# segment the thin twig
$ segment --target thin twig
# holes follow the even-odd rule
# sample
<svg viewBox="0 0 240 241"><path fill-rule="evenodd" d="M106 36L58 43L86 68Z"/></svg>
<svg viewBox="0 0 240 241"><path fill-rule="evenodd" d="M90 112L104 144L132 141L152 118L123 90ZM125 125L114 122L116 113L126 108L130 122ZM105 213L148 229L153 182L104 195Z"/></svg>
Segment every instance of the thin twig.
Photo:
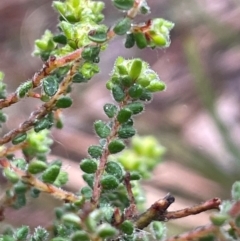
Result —
<svg viewBox="0 0 240 241"><path fill-rule="evenodd" d="M218 228L217 226L212 225L209 225L205 226L199 227L189 232L169 238L166 240L164 241L191 241L200 239L200 238L215 234L215 233Z"/></svg>
<svg viewBox="0 0 240 241"><path fill-rule="evenodd" d="M165 215L167 209L175 200L175 199L171 194L167 194L164 198L159 200L152 205L149 209L138 217L137 218L135 222L135 227L139 229L143 229L149 225L152 221L162 219L162 221L165 221L164 215Z"/></svg>
<svg viewBox="0 0 240 241"><path fill-rule="evenodd" d="M187 208L180 210L176 211L168 212L164 215L164 217L166 220L175 219L186 217L191 215L195 215L208 210L215 209L219 209L220 203L221 205L221 200L218 198L213 198L201 204L188 208ZM161 221L163 220L158 220Z"/></svg>
<svg viewBox="0 0 240 241"><path fill-rule="evenodd" d="M128 196L130 204L128 208L125 211L125 219L131 219L135 216L137 215L137 211L135 199L132 191L131 178L129 177L131 177L129 172L128 171L125 175L124 180L126 189L127 189Z"/></svg>
<svg viewBox="0 0 240 241"><path fill-rule="evenodd" d="M0 157L4 157L5 156L13 153L18 150L21 150L29 144L25 142L23 142L21 143L20 144L5 148L4 149L0 151Z"/></svg>
<svg viewBox="0 0 240 241"><path fill-rule="evenodd" d="M75 61L81 57L81 54L83 49L82 48L76 50L65 56L57 58L53 56L50 57L48 61L44 63L42 69L34 74L33 78L32 79L32 89L33 89L39 86L41 82L41 80L47 76L53 71L58 68L62 67L71 62ZM18 96L17 90L15 93L10 94L7 98L3 99L0 99L0 109L2 109L11 105L18 102L20 99Z"/></svg>
<svg viewBox="0 0 240 241"><path fill-rule="evenodd" d="M168 194L167 196L154 203L149 209L138 217L135 222L135 226L140 229L142 229L146 227L153 221L167 221L171 219L176 219L181 218L192 215L195 215L208 210L215 209L219 209L220 203L221 205L221 200L218 198L214 198L207 201L201 204L188 208L183 209L181 210L168 212L167 209L174 201L174 197L172 195Z"/></svg>
<svg viewBox="0 0 240 241"><path fill-rule="evenodd" d="M51 100L47 102L38 108L36 111L32 112L28 119L19 125L19 127L12 130L3 136L0 140L0 145L7 143L17 136L18 134L27 132L29 130L33 127L37 119L41 119L42 118L52 111L55 107L55 105L60 96L65 93L69 85L71 84L72 78L77 71L78 65L79 67L79 63L77 60L72 66L67 74L61 83L58 90L55 95L51 98Z"/></svg>
<svg viewBox="0 0 240 241"><path fill-rule="evenodd" d="M68 192L62 189L50 184L47 184L38 179L29 173L18 168L14 166L6 159L1 159L0 162L0 166L2 166L4 168L11 168L18 176L23 182L29 185L34 187L40 191L45 192L50 194L54 197L61 200L69 202L74 202L78 200L78 197L72 193L70 192Z"/></svg>

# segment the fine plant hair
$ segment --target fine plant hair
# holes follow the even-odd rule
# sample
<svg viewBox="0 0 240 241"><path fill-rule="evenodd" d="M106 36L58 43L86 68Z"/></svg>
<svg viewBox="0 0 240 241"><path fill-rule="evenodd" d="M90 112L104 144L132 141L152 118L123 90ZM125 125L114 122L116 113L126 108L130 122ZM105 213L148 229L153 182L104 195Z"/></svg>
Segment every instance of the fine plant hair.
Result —
<svg viewBox="0 0 240 241"><path fill-rule="evenodd" d="M141 180L150 178L153 170L163 157L165 150L153 136L137 137L134 122L138 115L142 113L155 94L166 90L165 84L144 60L139 58L129 59L120 56L115 60L109 80L105 83L106 87L113 99L111 103L104 103L103 110L109 121L97 120L93 123L95 133L99 139L99 144L88 146L88 155L78 163L85 185L76 193L65 190L63 186L68 182L68 175L65 171L60 160L50 161L49 155L51 151L51 131L53 127L60 129L65 128L61 117L65 109L72 106L71 92L74 87L79 88L89 82L100 70L99 63L104 52L108 50L108 43L115 37L123 37L126 50L135 46L140 50L146 48L168 48L170 44L170 32L174 26L173 22L160 18L151 18L151 12L147 0L111 0L116 10L123 14L111 27L101 23L104 18L103 12L104 2L89 0L67 0L63 1L53 1L52 7L59 13L58 31L53 32L46 30L42 37L36 40L33 54L43 61L43 67L35 73L32 78L23 82L14 93L7 94L4 74L0 73L0 126L8 122L4 109L24 100L29 102L33 97L39 100L39 107L31 112L30 116L17 127L0 137L0 165L3 175L9 184L0 199L0 222L5 219L6 208L19 209L27 205L29 198L34 199L45 193L61 201L61 206L55 207L55 216L51 227L30 227L24 224L24 219L21 227L7 228L0 236L0 241L66 241L130 241L165 240L169 241L204 240L240 240L240 182L234 182L232 189L232 200L223 201L215 197L200 204L177 211L168 211L169 206L176 200L170 192L157 200L148 208L144 207L144 192L141 186ZM167 222L214 209L207 225L177 236L167 237ZM138 23L134 20L137 15L146 15L147 21Z"/></svg>

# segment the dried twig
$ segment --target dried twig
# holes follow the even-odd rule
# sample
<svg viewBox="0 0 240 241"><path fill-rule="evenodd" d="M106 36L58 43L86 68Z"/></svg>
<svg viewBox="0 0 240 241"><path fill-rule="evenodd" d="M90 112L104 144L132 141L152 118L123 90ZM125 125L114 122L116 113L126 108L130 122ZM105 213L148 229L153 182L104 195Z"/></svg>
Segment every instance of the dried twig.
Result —
<svg viewBox="0 0 240 241"><path fill-rule="evenodd" d="M148 226L152 221L156 220L160 220L165 221L165 216L164 216L168 207L175 201L175 199L171 194L167 194L164 198L159 200L152 205L149 209L138 217L137 218L135 222L135 224L136 228L141 229L142 229Z"/></svg>
<svg viewBox="0 0 240 241"><path fill-rule="evenodd" d="M188 208L187 208L180 210L176 211L168 212L164 215L164 217L166 220L182 218L187 216L194 215L198 214L205 211L213 209L219 209L219 205L221 204L221 200L218 198L213 198L201 204ZM161 219L160 221L162 221Z"/></svg>
<svg viewBox="0 0 240 241"><path fill-rule="evenodd" d="M167 221L171 219L176 219L181 218L192 215L195 215L202 212L213 209L219 209L219 205L221 204L221 200L218 198L214 198L207 201L201 204L188 208L176 211L168 212L167 209L174 201L175 200L173 196L169 194L168 195L154 203L149 209L138 217L135 222L135 226L140 229L142 229L146 227L153 221Z"/></svg>
<svg viewBox="0 0 240 241"><path fill-rule="evenodd" d="M199 227L189 232L187 232L183 234L172 237L167 239L166 241L192 241L198 239L202 237L205 237L210 235L215 234L215 232L219 228L213 225L208 225L206 226Z"/></svg>

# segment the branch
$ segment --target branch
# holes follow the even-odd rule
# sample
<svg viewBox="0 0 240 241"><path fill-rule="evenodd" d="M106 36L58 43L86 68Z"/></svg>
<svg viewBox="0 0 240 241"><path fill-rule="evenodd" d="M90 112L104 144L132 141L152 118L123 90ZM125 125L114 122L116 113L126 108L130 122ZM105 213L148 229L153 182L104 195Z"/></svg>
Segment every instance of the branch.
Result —
<svg viewBox="0 0 240 241"><path fill-rule="evenodd" d="M4 168L10 168L14 170L14 171L23 182L29 185L34 187L40 191L45 192L50 194L54 197L61 200L69 202L74 202L78 200L78 197L72 193L56 187L56 186L49 184L47 184L38 179L29 173L18 168L12 165L11 164L7 159L1 159L0 162L0 166L2 166Z"/></svg>
<svg viewBox="0 0 240 241"><path fill-rule="evenodd" d="M51 56L47 62L45 62L41 70L35 73L32 79L32 90L40 85L42 79L49 75L50 73L56 69L61 67L71 62L75 61L81 57L81 54L83 49L82 48L76 50L65 56L58 58ZM15 93L11 94L5 99L0 99L0 109L2 109L11 105L18 102L21 99L18 97L18 93L16 90Z"/></svg>
<svg viewBox="0 0 240 241"><path fill-rule="evenodd" d="M218 227L213 225L206 225L208 226L203 226L189 232L169 238L166 240L164 241L187 241L191 240L192 241L199 238L208 236L215 233L217 231Z"/></svg>
<svg viewBox="0 0 240 241"><path fill-rule="evenodd" d="M76 61L72 66L71 68L61 83L58 90L54 96L52 97L50 101L46 103L39 107L36 111L32 112L28 119L19 125L19 127L12 130L3 136L0 140L0 145L7 143L16 137L18 134L27 132L29 130L34 126L36 120L42 118L52 111L55 107L55 105L60 96L65 93L69 85L71 84L72 78L77 71L77 69L79 65L79 61Z"/></svg>
<svg viewBox="0 0 240 241"><path fill-rule="evenodd" d="M124 180L126 189L127 189L128 196L130 204L128 208L125 211L125 219L130 219L137 215L137 209L135 200L134 195L132 191L131 178L129 177L131 177L129 172L128 171L125 175Z"/></svg>
<svg viewBox="0 0 240 241"><path fill-rule="evenodd" d="M218 198L214 198L207 201L201 204L188 208L176 211L168 212L167 209L174 201L175 199L171 194L167 194L163 199L161 199L153 204L148 210L139 216L135 222L135 226L140 229L142 229L146 227L153 221L167 221L171 219L176 219L181 218L192 215L195 215L208 210L215 209L219 209L220 203L221 205L221 200Z"/></svg>
<svg viewBox="0 0 240 241"><path fill-rule="evenodd" d="M17 145L12 146L7 148L5 147L1 150L0 151L0 157L4 157L5 156L13 153L18 150L21 150L29 144L27 142L23 142Z"/></svg>
<svg viewBox="0 0 240 241"><path fill-rule="evenodd" d="M168 212L164 215L165 219L169 220L172 219L176 219L186 217L191 215L195 215L208 210L215 209L219 209L220 203L221 205L221 200L218 198L213 198L201 204L188 208L187 208L180 210L176 211ZM158 221L163 221L161 220L160 220Z"/></svg>
<svg viewBox="0 0 240 241"><path fill-rule="evenodd" d="M164 215L165 214L167 209L175 200L175 199L171 194L167 194L164 198L159 200L152 205L148 210L139 216L135 222L135 227L139 229L143 229L148 226L151 222L155 220L159 220L161 216L161 220L163 221L165 220Z"/></svg>

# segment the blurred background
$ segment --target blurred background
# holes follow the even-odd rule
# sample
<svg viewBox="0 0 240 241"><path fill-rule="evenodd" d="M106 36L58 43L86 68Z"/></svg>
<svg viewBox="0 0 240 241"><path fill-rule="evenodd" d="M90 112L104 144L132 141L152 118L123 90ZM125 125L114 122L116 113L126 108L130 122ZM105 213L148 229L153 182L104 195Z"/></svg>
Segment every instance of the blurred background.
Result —
<svg viewBox="0 0 240 241"><path fill-rule="evenodd" d="M52 135L54 140L52 155L60 157L64 160L64 167L70 174L70 182L66 188L70 190L79 190L82 184L78 163L86 155L88 146L97 143L97 139L93 132L92 123L97 119L104 119L103 104L112 100L109 93L105 88L105 83L108 79L115 59L120 55L126 58L141 57L151 65L168 87L166 92L156 94L154 99L147 107L145 113L135 119L139 135L154 135L167 150L163 163L157 167L151 180L143 183L147 194L147 207L170 192L176 197L175 203L169 209L174 210L190 206L217 196L223 199L230 198L230 190L233 182L240 179L240 21L240 0L147 0L153 12L151 17L162 17L176 23L171 35L172 43L168 49L158 50L145 49L141 51L135 47L129 50L124 49L122 37L117 37L111 42L108 49L101 54L101 73L97 75L86 85L76 85L72 94L74 101L73 107L64 112L65 127L61 130L54 130ZM35 39L40 38L46 28L56 32L57 16L51 7L52 1L48 0L12 0L0 2L0 70L5 73L5 81L8 85L8 93L12 92L24 81L32 77L35 72L41 68L42 60L31 56ZM52 207L58 202L49 197L35 200L29 199L31 205L18 211L7 209L4 225L8 224L17 225L27 224L33 227L38 225L49 226L54 213ZM12 128L16 127L39 105L39 101L24 99L22 102L14 105L6 111L9 115L9 121L1 132L1 136ZM185 230L209 223L208 214L204 213L199 215L169 222L167 225L172 227L169 234L176 234ZM106 5L105 14L105 23L110 26L122 15L111 6L111 1L104 1ZM149 16L144 16L133 20L139 22L147 20ZM1 180L0 193L6 186Z"/></svg>

